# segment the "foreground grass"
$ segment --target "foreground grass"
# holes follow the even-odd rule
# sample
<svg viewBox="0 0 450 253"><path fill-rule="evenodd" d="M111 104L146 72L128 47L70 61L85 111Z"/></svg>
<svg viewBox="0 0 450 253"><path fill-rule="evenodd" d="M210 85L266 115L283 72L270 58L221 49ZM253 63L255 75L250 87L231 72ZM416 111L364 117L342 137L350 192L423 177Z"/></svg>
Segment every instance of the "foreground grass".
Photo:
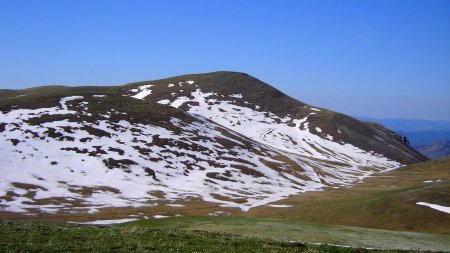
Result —
<svg viewBox="0 0 450 253"><path fill-rule="evenodd" d="M275 241L293 241L313 244L316 243L326 244L345 245L355 248L372 248L388 250L399 250L444 251L450 251L450 236L422 233L363 228L321 224L309 222L280 219L245 217L174 217L176 218L143 220L121 225L130 228L149 227L168 230L175 229L180 229L188 231L204 231L214 233L232 233L249 236L255 238L262 238Z"/></svg>
<svg viewBox="0 0 450 253"><path fill-rule="evenodd" d="M344 253L361 252L407 252L392 249L409 249L413 252L419 250L446 251L450 250L450 237L442 235L437 235L345 227L303 222L295 222L284 220L252 218L214 217L178 217L155 220L143 220L122 225L108 226L94 226L54 223L19 221L0 221L0 252L311 252L340 252ZM391 250L379 250L363 248L371 245L384 247L377 247ZM329 245L317 245L317 243L348 245L353 247L340 247Z"/></svg>
<svg viewBox="0 0 450 253"><path fill-rule="evenodd" d="M173 229L158 229L142 226L105 226L101 227L47 223L17 222L0 222L0 252L312 252L350 252L370 252L366 249L344 248L330 246L308 245L292 242L253 238L235 234Z"/></svg>

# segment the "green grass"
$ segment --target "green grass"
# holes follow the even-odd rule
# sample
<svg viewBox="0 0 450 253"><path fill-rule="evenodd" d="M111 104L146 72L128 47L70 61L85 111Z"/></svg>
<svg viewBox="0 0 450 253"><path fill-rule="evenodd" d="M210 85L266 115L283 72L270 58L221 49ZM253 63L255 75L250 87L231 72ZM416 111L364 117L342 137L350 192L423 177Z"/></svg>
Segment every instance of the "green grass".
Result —
<svg viewBox="0 0 450 253"><path fill-rule="evenodd" d="M424 250L439 251L450 250L450 236L420 233L351 227L321 224L317 223L279 219L262 218L242 217L176 217L176 218L153 220L142 220L126 224L121 226L132 228L143 227L149 227L161 229L181 229L190 231L197 230L218 233L233 233L272 240L279 241L294 241L306 243L321 243L343 245L347 245L356 248L360 247L393 250L401 249L406 250Z"/></svg>
<svg viewBox="0 0 450 253"><path fill-rule="evenodd" d="M72 225L57 223L15 222L0 222L0 252L312 252L331 252L342 253L375 251L356 247L350 248L322 245L305 244L297 242L289 242L287 237L281 240L272 234L277 230L287 236L294 234L308 234L314 226L318 233L326 232L327 226L322 227L316 224L294 224L298 230L292 230L292 223L272 220L215 218L194 218L177 218L134 223L118 226L90 226ZM340 233L351 233L342 228ZM226 232L232 227L235 233ZM400 252L398 251L383 251L375 250L379 252ZM439 242L435 248L439 251ZM210 229L206 229L209 223ZM244 235L244 231L249 233Z"/></svg>
<svg viewBox="0 0 450 253"><path fill-rule="evenodd" d="M416 202L427 202L446 206L450 206L450 159L439 161L433 161L411 165L389 172L376 174L372 177L366 178L363 183L357 184L352 188L328 189L322 192L309 192L288 198L275 203L291 205L291 208L273 208L265 206L253 208L247 214L251 216L284 218L294 220L300 220L339 225L364 227L397 230L445 234L450 235L450 215L427 207L417 205ZM427 180L442 180L434 183L423 183Z"/></svg>

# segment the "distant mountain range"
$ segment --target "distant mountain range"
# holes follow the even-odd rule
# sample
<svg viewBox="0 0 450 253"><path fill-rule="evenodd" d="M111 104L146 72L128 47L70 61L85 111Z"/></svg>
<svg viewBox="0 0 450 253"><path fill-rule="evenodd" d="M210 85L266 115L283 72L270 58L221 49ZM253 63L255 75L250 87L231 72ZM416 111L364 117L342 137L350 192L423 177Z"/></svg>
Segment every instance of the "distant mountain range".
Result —
<svg viewBox="0 0 450 253"><path fill-rule="evenodd" d="M438 160L438 159L442 159L450 155L450 141L440 141L432 144L415 147L416 151L417 150L424 155L431 159Z"/></svg>
<svg viewBox="0 0 450 253"><path fill-rule="evenodd" d="M445 141L449 141L450 139L450 131L441 131L438 130L434 131L425 131L409 132L399 131L397 132L407 137L410 142L411 146L415 147L419 146L428 145L438 142Z"/></svg>
<svg viewBox="0 0 450 253"><path fill-rule="evenodd" d="M357 119L366 121L370 121L375 122L395 131L408 132L434 131L450 131L450 121L444 121L440 120L438 121L415 119L383 119L361 116L356 116Z"/></svg>
<svg viewBox="0 0 450 253"><path fill-rule="evenodd" d="M381 119L357 116L356 118L360 120L375 122L395 131L400 134L406 136L412 146L424 155L432 159L439 159L444 157L449 154L447 145L450 140L450 122L446 121L437 121L413 119Z"/></svg>

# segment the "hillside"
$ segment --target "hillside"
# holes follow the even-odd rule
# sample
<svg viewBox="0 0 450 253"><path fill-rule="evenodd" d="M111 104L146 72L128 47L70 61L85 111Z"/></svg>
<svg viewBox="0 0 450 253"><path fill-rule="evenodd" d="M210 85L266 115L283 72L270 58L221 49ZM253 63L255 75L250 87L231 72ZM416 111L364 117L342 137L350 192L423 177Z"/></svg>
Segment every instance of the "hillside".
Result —
<svg viewBox="0 0 450 253"><path fill-rule="evenodd" d="M167 79L107 87L73 87L51 86L12 91L6 90L0 91L0 147L1 151L0 204L2 217L39 217L43 216L66 217L127 213L130 208L146 208L152 211L168 208L175 212L186 207L215 206L221 208L236 208L243 211L302 193L332 188L347 188L376 172L392 170L402 165L422 161L426 159L402 141L397 134L379 125L364 123L347 116L306 104L291 98L272 87L246 74L231 72L216 72L207 74L181 76Z"/></svg>
<svg viewBox="0 0 450 253"><path fill-rule="evenodd" d="M389 172L377 173L364 179L362 183L347 189L331 189L321 192L311 192L296 196L274 203L277 208L269 207L259 207L251 210L249 214L253 216L270 217L311 221L330 224L398 230L450 234L450 214L425 206L416 204L422 202L434 204L450 208L450 158L438 161L430 161L407 166Z"/></svg>
<svg viewBox="0 0 450 253"><path fill-rule="evenodd" d="M315 107L289 97L271 86L255 78L243 73L233 72L215 72L207 74L188 75L153 81L134 83L125 86L123 92L131 96L142 93L139 87L152 86L147 89L152 91L143 99L173 106L187 112L204 116L231 129L263 143L286 149L291 152L304 154L312 150L303 144L304 140L298 138L298 134L282 128L287 126L292 127L295 121L306 119L308 124L302 127L307 128L312 134L335 143L347 143L366 151L371 151L404 164L408 164L427 160L422 155L413 150L403 142L402 138L394 132L379 125L361 122L346 115L336 113L326 109ZM260 116L263 120L255 119Z"/></svg>

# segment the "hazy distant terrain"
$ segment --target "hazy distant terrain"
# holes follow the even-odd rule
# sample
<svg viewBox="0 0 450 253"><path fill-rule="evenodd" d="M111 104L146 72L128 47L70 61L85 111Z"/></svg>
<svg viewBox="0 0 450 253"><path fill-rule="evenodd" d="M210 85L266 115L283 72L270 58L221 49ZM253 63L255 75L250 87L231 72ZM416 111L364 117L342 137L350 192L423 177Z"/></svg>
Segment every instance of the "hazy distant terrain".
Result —
<svg viewBox="0 0 450 253"><path fill-rule="evenodd" d="M437 121L430 120L412 119L383 119L370 117L360 116L356 116L357 119L375 122L380 124L388 128L396 131L409 132L432 131L450 131L450 121L441 121L443 120Z"/></svg>
<svg viewBox="0 0 450 253"><path fill-rule="evenodd" d="M440 159L450 154L448 148L448 142L450 142L450 121L437 121L413 119L381 119L359 116L357 118L361 120L365 120L375 122L395 131L400 134L406 136L409 141L410 145L420 152L424 155L432 159Z"/></svg>
<svg viewBox="0 0 450 253"><path fill-rule="evenodd" d="M444 158L450 155L450 141L439 141L434 143L426 145L415 147L419 152L431 159L435 159L435 160Z"/></svg>

